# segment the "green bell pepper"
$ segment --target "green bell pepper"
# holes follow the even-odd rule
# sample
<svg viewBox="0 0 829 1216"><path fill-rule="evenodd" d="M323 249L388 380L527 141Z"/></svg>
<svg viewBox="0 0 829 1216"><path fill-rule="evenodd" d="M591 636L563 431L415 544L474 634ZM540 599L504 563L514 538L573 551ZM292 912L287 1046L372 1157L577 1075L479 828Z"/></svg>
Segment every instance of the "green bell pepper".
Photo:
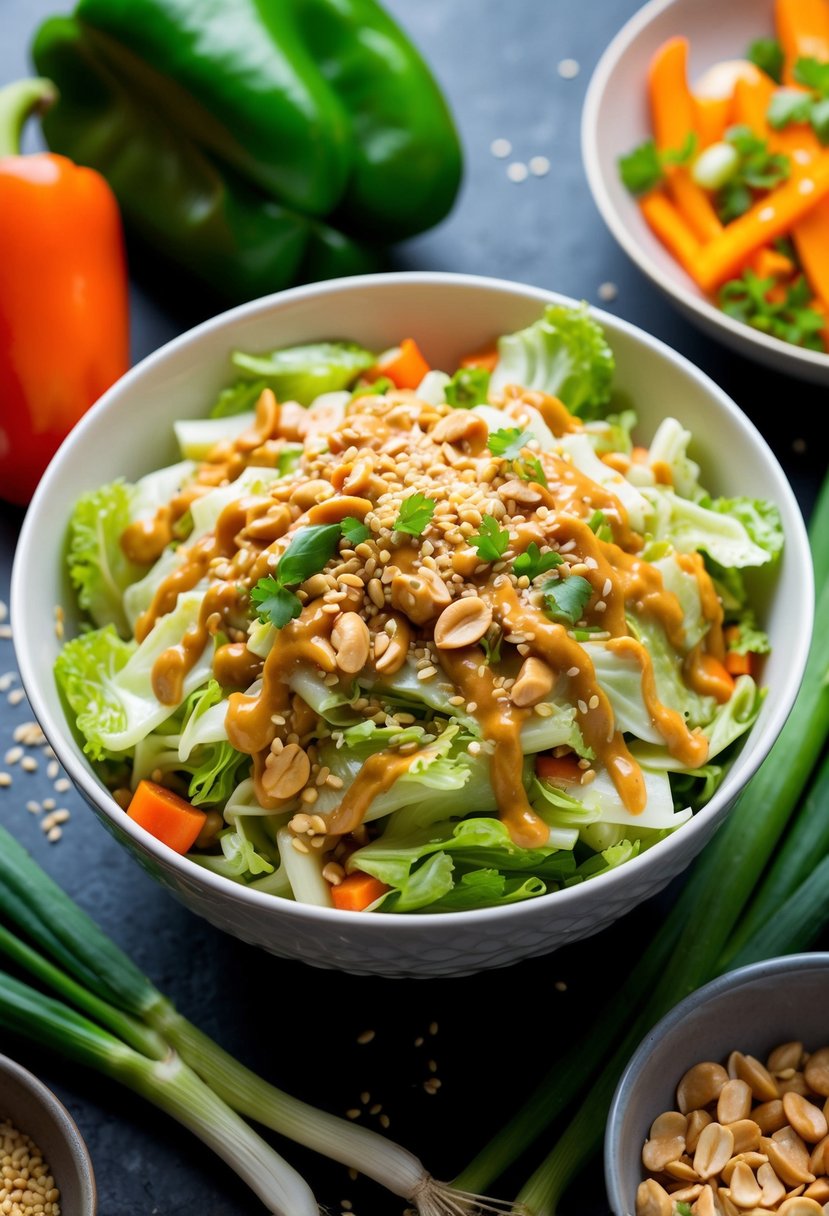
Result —
<svg viewBox="0 0 829 1216"><path fill-rule="evenodd" d="M461 159L457 135L440 91L417 52L374 0L79 0L74 16L47 19L36 35L32 54L39 70L56 83L61 97L43 120L49 147L101 171L113 187L131 231L227 301L247 300L293 283L377 269L380 246L415 233L441 219L452 205L460 181Z"/></svg>

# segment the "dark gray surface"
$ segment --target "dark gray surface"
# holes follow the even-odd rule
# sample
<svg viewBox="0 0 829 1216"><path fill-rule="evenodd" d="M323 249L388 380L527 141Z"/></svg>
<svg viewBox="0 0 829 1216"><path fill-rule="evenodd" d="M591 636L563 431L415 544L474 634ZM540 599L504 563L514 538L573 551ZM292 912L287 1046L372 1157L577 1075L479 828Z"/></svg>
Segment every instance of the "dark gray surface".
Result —
<svg viewBox="0 0 829 1216"><path fill-rule="evenodd" d="M192 917L149 879L99 826L75 794L54 793L41 756L34 775L13 767L13 786L0 790L0 820L20 837L58 880L114 935L187 1014L261 1072L336 1112L347 1110L366 1089L391 1117L390 1133L421 1154L437 1176L451 1176L505 1119L542 1070L548 1048L563 1044L587 1011L612 998L618 977L643 946L665 902L649 905L593 941L489 977L417 983L351 979L273 960L226 937ZM752 366L702 337L670 309L618 250L595 212L582 172L578 142L580 107L589 76L605 44L637 6L636 0L513 0L507 5L494 0L390 0L389 7L410 30L450 95L467 152L466 180L458 205L449 221L398 251L397 265L414 269L440 268L502 276L598 301L598 284L612 280L620 291L610 309L658 335L713 375L764 430L809 510L825 463L825 446L813 440L826 402L822 393ZM262 1210L211 1155L167 1118L111 1084L20 1043L0 1043L58 1091L88 1140L99 1180L102 1213L123 1216L250 1216ZM357 1216L393 1216L404 1207L367 1183L289 1147L287 1155L310 1179L321 1202L335 1213L348 1197ZM199 318L198 307L172 309L165 287L141 285L133 291L133 354L140 358ZM27 44L39 19L64 5L58 0L0 0L0 84L27 72ZM549 175L514 185L488 148L496 136L511 139L517 161L544 154L553 164ZM48 845L24 802L52 795L73 813L59 845ZM8 573L20 515L0 505L0 597L7 599ZM578 1216L607 1216L597 1166L569 1205ZM10 745L13 726L31 717L24 704L11 708L0 693L0 757ZM444 1087L432 1098L421 1089L433 1057ZM564 57L576 58L582 68L576 80L562 80L555 69ZM15 669L12 645L0 640L0 673ZM377 1029L375 1042L358 1047L355 1037L366 1028ZM436 1038L426 1032L432 1020L440 1025Z"/></svg>

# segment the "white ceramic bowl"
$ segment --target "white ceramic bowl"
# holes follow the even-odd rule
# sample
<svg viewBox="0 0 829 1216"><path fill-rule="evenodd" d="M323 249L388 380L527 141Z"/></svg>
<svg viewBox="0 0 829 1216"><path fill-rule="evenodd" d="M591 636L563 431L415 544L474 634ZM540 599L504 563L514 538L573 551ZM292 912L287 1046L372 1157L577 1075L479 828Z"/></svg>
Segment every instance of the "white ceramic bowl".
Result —
<svg viewBox="0 0 829 1216"><path fill-rule="evenodd" d="M605 51L594 72L586 96L582 119L582 154L589 185L601 215L618 242L640 269L702 330L745 355L787 374L829 385L829 355L799 348L763 333L726 315L710 301L649 229L636 202L619 179L617 160L652 135L646 95L647 67L654 52L668 38L682 34L690 40L689 76L691 83L715 62L744 57L750 42L774 33L772 0L651 0L629 20Z"/></svg>
<svg viewBox="0 0 829 1216"><path fill-rule="evenodd" d="M721 821L734 797L761 762L785 721L801 679L812 625L811 564L801 514L781 468L754 426L712 381L661 343L610 315L597 313L616 355L618 388L634 399L647 437L667 411L681 418L695 434L695 454L713 491L769 497L782 509L787 544L780 574L773 587L758 588L761 615L774 645L765 676L773 691L732 770L711 803L675 835L619 869L583 885L503 909L416 916L349 914L290 902L249 891L174 854L126 816L92 772L67 723L52 673L59 646L54 627L54 605L65 605L70 637L77 626L63 561L65 524L79 495L119 475L131 479L175 459L171 421L201 414L230 377L228 357L233 348L257 350L330 337L348 337L380 351L408 334L416 336L433 365L452 369L464 352L537 319L545 303L563 299L541 290L491 279L427 272L354 278L298 288L239 307L205 323L162 348L123 377L85 417L59 451L41 483L26 516L13 570L12 607L19 667L33 709L62 764L108 829L165 885L208 921L276 954L358 973L431 976L469 973L543 953L599 930L657 891L691 862Z"/></svg>
<svg viewBox="0 0 829 1216"><path fill-rule="evenodd" d="M734 1049L763 1060L780 1043L802 1040L807 1050L816 1050L827 1043L826 1010L829 999L829 953L806 953L762 961L725 974L685 998L652 1029L635 1052L621 1078L610 1109L605 1140L605 1180L613 1216L633 1216L637 1186L646 1176L641 1163L641 1151L653 1121L661 1112L675 1109L676 1086L685 1072L699 1061L724 1061Z"/></svg>

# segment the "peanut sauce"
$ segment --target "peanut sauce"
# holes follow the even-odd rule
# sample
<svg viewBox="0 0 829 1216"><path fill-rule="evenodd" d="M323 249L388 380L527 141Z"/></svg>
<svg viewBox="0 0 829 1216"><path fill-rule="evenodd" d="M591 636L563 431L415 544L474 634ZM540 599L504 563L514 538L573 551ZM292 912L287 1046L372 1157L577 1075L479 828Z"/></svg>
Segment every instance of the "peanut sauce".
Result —
<svg viewBox="0 0 829 1216"><path fill-rule="evenodd" d="M374 799L391 788L394 783L407 772L419 757L428 754L425 750L406 753L387 751L379 752L367 758L345 794L338 808L328 817L326 826L332 835L341 835L352 832L362 823L369 808ZM545 827L545 840L548 831Z"/></svg>

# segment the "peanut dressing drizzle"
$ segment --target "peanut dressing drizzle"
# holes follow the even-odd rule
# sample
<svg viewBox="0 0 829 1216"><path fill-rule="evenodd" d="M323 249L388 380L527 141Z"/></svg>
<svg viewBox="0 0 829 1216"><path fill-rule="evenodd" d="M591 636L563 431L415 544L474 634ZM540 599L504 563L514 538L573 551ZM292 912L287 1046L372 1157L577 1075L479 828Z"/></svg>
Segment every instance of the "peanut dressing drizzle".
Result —
<svg viewBox="0 0 829 1216"><path fill-rule="evenodd" d="M375 514L397 463L429 440L429 431L452 411L421 402L410 392L396 391L385 396L353 399L343 419L327 423L328 454L307 460L321 470L274 486L268 494L246 496L223 509L214 532L181 550L181 564L162 581L135 631L141 642L161 616L173 611L179 594L213 575L196 624L156 660L152 675L154 693L163 704L179 703L185 679L215 632L239 611L246 589L271 572L297 527ZM512 504L510 553L524 552L530 544L567 548L567 557L594 589L584 617L611 635L608 648L639 663L645 707L672 755L691 768L704 763L709 743L658 699L650 655L628 632L626 612L631 608L658 621L676 650L685 651L683 610L676 596L665 589L660 572L639 556L642 545L612 487L599 485L559 454L539 452L548 484L527 483L541 505L527 518ZM586 650L562 625L551 621L507 575L481 571L478 556L466 543L468 531L447 542L451 570L488 604L504 635L521 634L527 639L521 650L545 662L568 690L585 742L606 768L626 808L635 815L645 808L647 794L642 773L629 751ZM265 790L262 779L273 741L284 736L293 701L288 681L299 666L310 664L328 674L339 671L331 634L339 613L326 598L309 598L298 617L278 631L265 663L249 650L237 631L214 653L213 674L226 687L246 688L262 674L257 693L231 692L225 720L231 745L252 757L254 784L261 805L272 810L292 803ZM485 739L493 744L491 778L500 814L514 842L527 849L547 844L549 829L530 804L523 783L522 726L531 710L513 704L477 645L438 652L437 662L473 710ZM304 411L264 390L258 402L254 424L237 439L217 445L188 487L152 518L129 526L120 540L126 554L139 562L155 560L172 538L174 525L198 496L237 476L248 463L274 466L285 443L313 432ZM421 753L388 751L369 757L325 825L333 836L357 829L374 799L405 773ZM699 554L676 555L680 568L697 578L703 615L710 627L704 641L685 656L682 671L690 687L717 695L707 658L723 656L722 607ZM511 475L471 438L436 444L429 472L437 494L463 482L491 488ZM505 390L505 407L520 421L521 404L537 409L557 437L584 429L557 398L511 386ZM429 568L428 552L420 540L400 542L399 534L382 559L385 582ZM361 611L363 592L341 583L340 611ZM601 509L613 533L613 542L598 539L586 521ZM420 627L430 639L431 622ZM388 601L377 620L388 617Z"/></svg>

